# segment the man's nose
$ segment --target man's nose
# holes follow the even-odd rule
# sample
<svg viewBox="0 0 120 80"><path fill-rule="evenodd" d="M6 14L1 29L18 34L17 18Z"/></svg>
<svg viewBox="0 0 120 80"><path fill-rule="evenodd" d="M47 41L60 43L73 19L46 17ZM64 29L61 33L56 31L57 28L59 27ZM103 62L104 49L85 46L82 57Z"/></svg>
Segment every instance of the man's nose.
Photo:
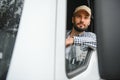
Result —
<svg viewBox="0 0 120 80"><path fill-rule="evenodd" d="M84 18L82 17L81 16L81 21L84 22Z"/></svg>
<svg viewBox="0 0 120 80"><path fill-rule="evenodd" d="M83 17L82 19L81 17L80 23L83 23L84 21Z"/></svg>

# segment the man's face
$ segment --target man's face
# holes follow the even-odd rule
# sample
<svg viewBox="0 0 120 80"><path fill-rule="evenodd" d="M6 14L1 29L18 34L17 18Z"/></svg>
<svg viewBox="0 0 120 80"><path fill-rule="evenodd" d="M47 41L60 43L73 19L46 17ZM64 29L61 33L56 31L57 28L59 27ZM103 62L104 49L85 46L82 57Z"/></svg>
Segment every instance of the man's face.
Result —
<svg viewBox="0 0 120 80"><path fill-rule="evenodd" d="M77 14L76 12L72 18L72 20L73 26L76 31L81 32L86 30L90 24L90 15L85 11L83 10L78 11Z"/></svg>

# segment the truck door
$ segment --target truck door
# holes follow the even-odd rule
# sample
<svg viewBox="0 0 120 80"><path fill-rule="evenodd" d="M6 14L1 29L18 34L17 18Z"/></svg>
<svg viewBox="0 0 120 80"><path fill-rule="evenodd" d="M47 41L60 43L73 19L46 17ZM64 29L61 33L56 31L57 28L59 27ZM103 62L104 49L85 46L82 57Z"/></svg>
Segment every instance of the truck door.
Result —
<svg viewBox="0 0 120 80"><path fill-rule="evenodd" d="M68 66L65 58L65 53L66 49L65 44L66 32L72 28L72 16L74 9L78 6L83 5L83 4L88 6L91 7L92 11L93 11L94 11L94 1L86 0L68 0L66 1L62 0L58 0L57 7L57 23L56 27L57 25L56 31L57 29L56 34L56 58L55 62L56 66L55 71L55 80L99 80L98 64L97 61L97 52L95 51L88 51L88 53L84 55L81 55L84 57L85 63L83 60L83 64L79 65L75 63L76 64L68 64ZM92 16L92 21L89 29L87 30L93 32L94 32L94 12L93 12ZM74 58L73 61L75 60Z"/></svg>

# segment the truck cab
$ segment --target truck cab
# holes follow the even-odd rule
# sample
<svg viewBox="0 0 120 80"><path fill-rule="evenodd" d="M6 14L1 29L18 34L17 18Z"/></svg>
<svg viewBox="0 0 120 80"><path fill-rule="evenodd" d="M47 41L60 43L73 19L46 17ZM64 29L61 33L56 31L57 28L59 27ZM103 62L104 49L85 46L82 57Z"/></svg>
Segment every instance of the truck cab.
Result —
<svg viewBox="0 0 120 80"><path fill-rule="evenodd" d="M120 79L119 75L120 71L119 69L120 65L119 60L119 52L120 52L118 43L120 41L118 36L114 36L119 34L119 21L120 17L118 15L120 14L119 5L120 1L119 0L113 1L115 0L108 1L110 0L28 0L1 0L0 3L0 80L111 80ZM75 8L80 5L86 5L90 7L92 11L91 26L86 30L95 33L97 37L97 49L93 51L94 50L90 50L85 54L81 56L84 58L83 64L79 65L73 64L75 67L70 70L72 71L68 71L68 67L66 65L65 52L66 50L65 45L66 31L71 29L72 23L72 14ZM114 28L112 27L115 26Z"/></svg>

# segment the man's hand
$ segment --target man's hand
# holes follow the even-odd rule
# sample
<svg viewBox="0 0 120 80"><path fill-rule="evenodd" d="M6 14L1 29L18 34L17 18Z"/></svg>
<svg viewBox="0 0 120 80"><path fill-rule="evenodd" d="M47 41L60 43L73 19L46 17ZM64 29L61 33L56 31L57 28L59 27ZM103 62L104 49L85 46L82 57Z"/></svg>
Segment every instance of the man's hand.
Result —
<svg viewBox="0 0 120 80"><path fill-rule="evenodd" d="M74 40L74 38L70 38L72 37L66 39L66 47L68 47L68 46L73 44Z"/></svg>

